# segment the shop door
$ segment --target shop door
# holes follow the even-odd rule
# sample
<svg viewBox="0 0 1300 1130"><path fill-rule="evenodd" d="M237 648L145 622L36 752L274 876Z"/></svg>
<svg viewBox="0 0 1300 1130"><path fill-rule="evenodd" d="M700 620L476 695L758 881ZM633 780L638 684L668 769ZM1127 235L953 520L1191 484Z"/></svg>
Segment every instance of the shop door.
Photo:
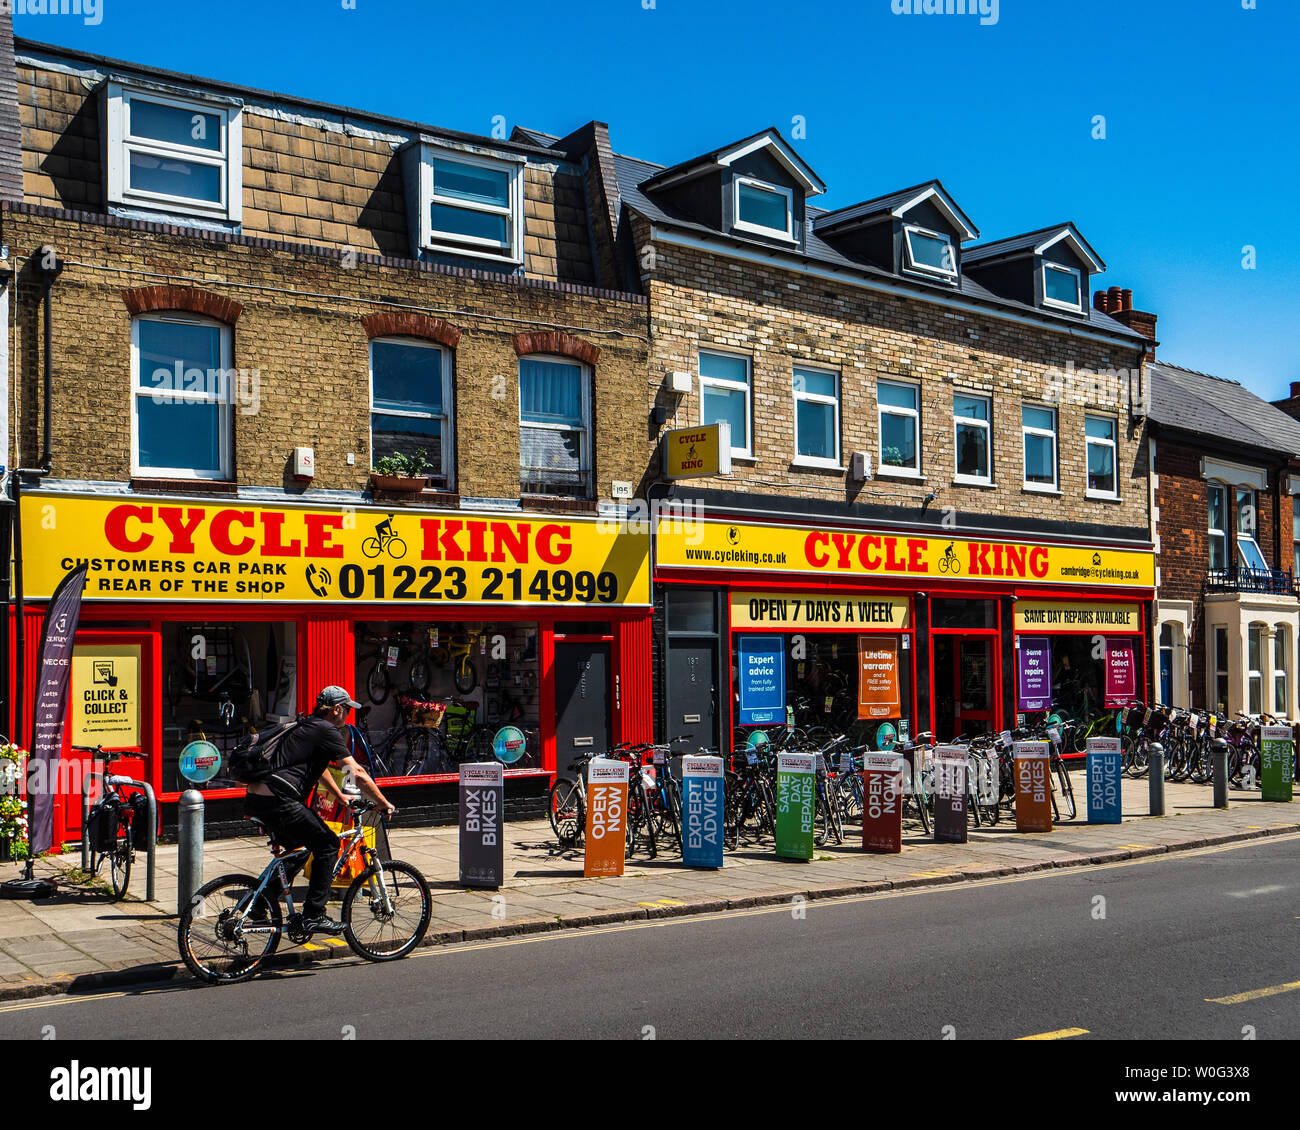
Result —
<svg viewBox="0 0 1300 1130"><path fill-rule="evenodd" d="M554 647L556 711L556 767L561 776L571 776L569 765L579 756L607 751L610 743L609 645L605 643L557 642Z"/></svg>
<svg viewBox="0 0 1300 1130"><path fill-rule="evenodd" d="M971 737L992 732L996 721L995 680L992 659L994 641L987 638L960 638L954 651L953 691L955 706L955 734Z"/></svg>
<svg viewBox="0 0 1300 1130"><path fill-rule="evenodd" d="M106 764L85 753L73 750L73 746L103 746L105 751L121 756L110 765L111 774L148 782L157 792L160 767L149 751L158 749L153 677L157 654L156 637L151 633L130 633L81 630L75 639L58 792L55 807L55 837L69 840L81 837L81 783L90 772L103 772ZM98 796L98 783L91 795Z"/></svg>
<svg viewBox="0 0 1300 1130"><path fill-rule="evenodd" d="M692 734L692 740L681 747L684 751L695 752L701 749L717 749L717 686L716 653L713 646L684 642L674 642L670 645L666 695L667 741L685 734Z"/></svg>

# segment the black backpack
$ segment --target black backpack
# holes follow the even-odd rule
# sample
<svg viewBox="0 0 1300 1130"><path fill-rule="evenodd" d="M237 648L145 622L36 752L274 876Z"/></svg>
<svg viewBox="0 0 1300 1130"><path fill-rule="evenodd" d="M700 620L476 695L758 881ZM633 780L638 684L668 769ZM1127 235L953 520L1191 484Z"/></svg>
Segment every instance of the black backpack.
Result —
<svg viewBox="0 0 1300 1130"><path fill-rule="evenodd" d="M252 738L242 740L230 753L226 767L228 775L243 784L248 784L264 782L275 772L289 765L282 750L283 740L287 734L295 730L307 720L308 715L300 715L294 722L284 723L269 731L258 734L255 743Z"/></svg>

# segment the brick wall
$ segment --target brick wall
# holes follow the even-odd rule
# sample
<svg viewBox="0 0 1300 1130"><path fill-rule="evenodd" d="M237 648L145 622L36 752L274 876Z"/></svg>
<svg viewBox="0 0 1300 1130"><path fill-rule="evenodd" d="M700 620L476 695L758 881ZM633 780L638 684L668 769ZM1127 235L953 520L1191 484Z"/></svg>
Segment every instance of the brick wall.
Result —
<svg viewBox="0 0 1300 1130"><path fill-rule="evenodd" d="M407 257L410 246L399 146L418 132L381 119L369 119L264 99L244 92L243 129L243 235ZM28 62L17 66L18 115L22 126L23 191L27 202L71 209L104 211L98 72L87 63L69 59L71 74ZM590 285L596 283L592 241L587 228L586 191L581 170L572 163L531 154L525 173L524 226L525 274Z"/></svg>
<svg viewBox="0 0 1300 1130"><path fill-rule="evenodd" d="M1127 409L1086 402L1084 393L1067 389L1058 407L1059 496L1023 491L1022 403L1044 403L1052 397L1051 371L1127 369L1137 365L1137 352L868 291L775 268L659 243L647 257L648 225L636 216L631 223L642 263L654 263L646 273L654 334L648 399L670 408L669 427L699 422L699 382L684 399L661 392L665 375L676 370L698 374L698 350L712 346L752 357L754 462L734 463L730 479L697 480L701 486L867 503L917 505L933 490L938 506L971 512L1148 528L1148 476L1144 426L1129 425ZM875 476L863 484L849 483L846 471L796 468L792 368L799 363L834 369L841 374L841 462L847 466L851 451L869 452L874 472L880 465L876 381L893 378L920 384L921 480ZM954 390L991 395L993 489L955 485ZM1085 413L1090 407L1118 417L1118 502L1086 500Z"/></svg>
<svg viewBox="0 0 1300 1130"><path fill-rule="evenodd" d="M234 330L234 368L260 372L260 401L255 414L234 413L236 464L239 485L281 486L292 448L301 444L316 448L316 488L358 491L365 487L369 466L368 336L362 318L387 311L422 314L460 330L454 358L459 493L469 497L519 496L518 356L514 336L523 332L562 331L600 349L594 369L594 466L597 497L608 497L612 478L642 482L650 447L643 414L625 410L642 397L646 379L645 303L642 298L566 284L509 280L493 275L362 257L354 270L343 269L339 254L224 235L172 233L155 225L19 205L0 211L0 235L18 257L19 287L12 343L17 379L15 412L23 459L36 459L40 433L40 293L29 257L43 244L53 244L67 265L54 290L54 476L118 481L130 478L131 317L122 292L166 283L216 295L206 308L221 312L223 299L241 306Z"/></svg>

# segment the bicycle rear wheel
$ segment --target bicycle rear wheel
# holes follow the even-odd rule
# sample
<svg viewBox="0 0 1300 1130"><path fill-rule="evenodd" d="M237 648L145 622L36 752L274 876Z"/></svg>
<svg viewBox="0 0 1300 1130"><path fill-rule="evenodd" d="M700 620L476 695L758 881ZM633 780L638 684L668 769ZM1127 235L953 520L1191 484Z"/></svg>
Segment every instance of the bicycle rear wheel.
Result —
<svg viewBox="0 0 1300 1130"><path fill-rule="evenodd" d="M229 984L251 979L275 952L279 943L282 918L280 902L269 900L264 893L253 899L260 879L244 875L227 875L211 881L200 888L181 915L178 924L178 946L182 960L195 977L209 984ZM261 918L255 925L266 933L250 933L244 928Z"/></svg>
<svg viewBox="0 0 1300 1130"><path fill-rule="evenodd" d="M371 702L375 705L380 705L387 701L391 687L388 673L381 650L380 658L370 672L367 681L367 694Z"/></svg>
<svg viewBox="0 0 1300 1130"><path fill-rule="evenodd" d="M353 882L344 896L341 917L345 928L344 935L350 947L366 960L377 962L390 961L404 956L420 944L431 920L432 898L427 883L418 870L411 865L397 860L381 861L376 859L370 868Z"/></svg>
<svg viewBox="0 0 1300 1130"><path fill-rule="evenodd" d="M1070 775L1067 767L1058 759L1056 767L1057 776L1061 784L1061 792L1067 814L1067 819L1074 820L1077 814L1077 808Z"/></svg>
<svg viewBox="0 0 1300 1130"><path fill-rule="evenodd" d="M561 847L569 848L575 846L582 832L585 822L585 809L577 781L557 780L549 792L547 810L551 825Z"/></svg>
<svg viewBox="0 0 1300 1130"><path fill-rule="evenodd" d="M127 893L133 857L132 832L130 823L123 823L114 852L109 856L110 872L110 880L115 900L121 900Z"/></svg>

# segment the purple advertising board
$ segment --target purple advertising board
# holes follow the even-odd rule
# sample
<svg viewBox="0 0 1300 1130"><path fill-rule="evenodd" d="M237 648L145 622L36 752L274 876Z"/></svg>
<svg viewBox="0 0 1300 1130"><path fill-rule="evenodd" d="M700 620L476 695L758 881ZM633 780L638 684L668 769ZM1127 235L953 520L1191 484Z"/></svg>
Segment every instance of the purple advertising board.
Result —
<svg viewBox="0 0 1300 1130"><path fill-rule="evenodd" d="M1018 662L1019 681L1018 686L1019 710L1024 711L1050 710L1052 693L1051 645L1048 637L1019 637Z"/></svg>
<svg viewBox="0 0 1300 1130"><path fill-rule="evenodd" d="M62 746L72 654L88 564L67 574L55 590L47 610L38 677L34 716L32 753L29 768L29 782L37 786L29 789L30 851L33 858L51 847L53 826L54 788Z"/></svg>

